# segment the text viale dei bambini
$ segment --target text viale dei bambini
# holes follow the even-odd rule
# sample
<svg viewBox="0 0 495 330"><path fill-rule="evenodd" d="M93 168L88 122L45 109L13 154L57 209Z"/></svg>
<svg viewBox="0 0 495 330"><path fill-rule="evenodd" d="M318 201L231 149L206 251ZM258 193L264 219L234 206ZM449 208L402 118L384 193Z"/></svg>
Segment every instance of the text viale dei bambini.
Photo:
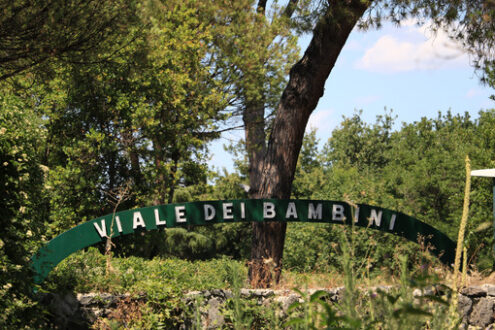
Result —
<svg viewBox="0 0 495 330"><path fill-rule="evenodd" d="M145 229L154 229L158 227L166 226L170 227L182 225L203 223L201 224L237 221L249 221L246 217L249 213L246 207L246 203L241 202L236 205L232 202L223 202L214 204L202 203L200 215L201 219L197 219L198 214L194 214L196 221L191 221L187 214L185 205L174 205L174 218L168 220L160 216L159 207L153 209L152 219L145 219L141 210L130 211L132 214L127 221L132 221L132 230ZM343 223L347 221L344 204L333 203L329 209L328 214L324 214L323 202L314 203L309 201L307 204L307 213L301 215L295 202L288 202L286 207L276 207L275 202L264 201L262 204L262 211L255 214L262 214L262 219L254 219L251 221L272 221L279 220L282 215L282 220L289 221L320 221L339 222ZM369 226L373 226L381 228L382 224L383 211L378 208L370 208L369 213L366 217ZM93 223L95 229L101 238L109 236L105 219L97 220ZM116 228L119 233L123 233L123 224L124 220L118 215L111 220L115 223ZM394 229L396 221L396 214L392 214L387 229L391 231ZM360 208L356 206L353 217L356 224L359 220L359 214ZM146 228L146 222L154 224L153 228Z"/></svg>

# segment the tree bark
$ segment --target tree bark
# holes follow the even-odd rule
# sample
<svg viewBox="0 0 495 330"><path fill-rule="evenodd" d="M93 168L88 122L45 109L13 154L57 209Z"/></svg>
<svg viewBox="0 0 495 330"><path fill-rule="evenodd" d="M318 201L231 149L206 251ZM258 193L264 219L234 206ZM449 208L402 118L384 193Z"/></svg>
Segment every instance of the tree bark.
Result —
<svg viewBox="0 0 495 330"><path fill-rule="evenodd" d="M264 104L263 102L258 102L256 103L247 105L243 112L243 117L245 136L246 150L248 157L248 171L250 187L249 194L249 198L259 198L259 188L261 184L261 178L263 162L266 151L266 137L265 133Z"/></svg>
<svg viewBox="0 0 495 330"><path fill-rule="evenodd" d="M337 0L329 2L328 7L324 15L317 24L313 32L313 37L303 57L291 68L289 81L280 99L267 148L263 160L259 182L259 186L252 188L256 191L255 198L290 198L293 178L306 126L310 115L315 108L324 91L324 85L350 33L357 22L369 6L369 2L357 0L347 1ZM286 229L286 223L253 223L253 233L249 277L252 287L268 287L280 279L283 251Z"/></svg>

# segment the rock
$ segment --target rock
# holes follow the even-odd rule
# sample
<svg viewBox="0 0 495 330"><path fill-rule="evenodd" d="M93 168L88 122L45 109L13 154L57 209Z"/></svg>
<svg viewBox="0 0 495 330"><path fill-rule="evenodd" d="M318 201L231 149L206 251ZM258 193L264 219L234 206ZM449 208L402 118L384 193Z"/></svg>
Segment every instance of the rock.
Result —
<svg viewBox="0 0 495 330"><path fill-rule="evenodd" d="M494 322L494 313L493 309L494 305L494 301L490 298L481 298L478 302L473 308L473 310L469 318L469 324L474 326L485 327Z"/></svg>
<svg viewBox="0 0 495 330"><path fill-rule="evenodd" d="M85 306L91 304L94 298L97 294L95 293L87 293L85 294L77 294L77 299L81 305Z"/></svg>
<svg viewBox="0 0 495 330"><path fill-rule="evenodd" d="M222 305L222 302L217 298L213 298L209 300L208 305L208 309L206 323L206 328L208 329L212 329L221 328L224 324L224 317L221 312L220 310Z"/></svg>
<svg viewBox="0 0 495 330"><path fill-rule="evenodd" d="M48 309L52 315L52 319L57 328L64 329L88 329L88 324L85 318L81 315L79 302L76 297L71 293L66 293L62 295L50 293L42 298L41 302L48 305Z"/></svg>
<svg viewBox="0 0 495 330"><path fill-rule="evenodd" d="M488 296L495 296L495 285L491 284L483 284L482 287L486 292Z"/></svg>
<svg viewBox="0 0 495 330"><path fill-rule="evenodd" d="M293 293L285 296L278 296L273 299L274 302L279 304L282 310L282 315L278 315L281 316L285 316L291 304L298 301L302 302L301 297L297 294Z"/></svg>
<svg viewBox="0 0 495 330"><path fill-rule="evenodd" d="M284 296L292 293L292 291L287 289L283 289L285 290L273 290L274 297L275 296Z"/></svg>
<svg viewBox="0 0 495 330"><path fill-rule="evenodd" d="M251 295L251 291L252 290L243 288L241 289L240 290L241 297L245 298L250 296Z"/></svg>
<svg viewBox="0 0 495 330"><path fill-rule="evenodd" d="M413 297L418 298L416 297L421 297L423 295L421 290L417 288L413 290Z"/></svg>
<svg viewBox="0 0 495 330"><path fill-rule="evenodd" d="M330 297L330 301L336 303L340 301L343 297L345 293L345 287L337 287L339 288L331 289L329 291Z"/></svg>
<svg viewBox="0 0 495 330"><path fill-rule="evenodd" d="M467 323L469 314L471 313L472 308L473 304L472 300L467 297L463 295L459 295L458 308L458 310L462 317L463 321L463 323Z"/></svg>
<svg viewBox="0 0 495 330"><path fill-rule="evenodd" d="M487 293L483 287L479 286L471 286L469 287L464 288L461 290L461 294L471 297L485 297Z"/></svg>
<svg viewBox="0 0 495 330"><path fill-rule="evenodd" d="M192 298L193 299L200 296L202 297L203 296L201 291L192 291L190 292L189 292L185 294L185 298L188 299Z"/></svg>
<svg viewBox="0 0 495 330"><path fill-rule="evenodd" d="M223 297L225 297L224 290L218 289L214 289L210 291L212 296Z"/></svg>
<svg viewBox="0 0 495 330"><path fill-rule="evenodd" d="M269 289L253 289L249 291L251 291L251 295L258 297L261 297L266 298L274 295L274 294L273 290Z"/></svg>
<svg viewBox="0 0 495 330"><path fill-rule="evenodd" d="M111 317L122 300L126 303L134 303L138 300L146 300L146 295L132 296L128 294L114 295L106 293L68 294L40 294L41 303L48 306L56 327L60 329L88 329L101 318ZM495 330L493 323L495 319L495 285L486 284L479 286L473 286L462 289L459 298L458 309L463 321L459 329L489 328ZM233 298L233 294L231 290L211 289L213 290L193 291L185 294L183 302L189 309L200 313L202 327L208 329L215 329L225 327L224 307L227 300ZM276 314L281 320L286 317L290 305L297 301L302 302L302 297L296 292L289 290L253 289L240 289L241 297L266 308L276 308ZM429 295L444 296L448 290L441 286L433 286L414 290L413 295L419 304L421 296ZM337 304L341 300L345 292L344 287L329 289L319 289L329 294L325 299ZM389 286L377 286L368 289L364 288L360 289L361 296L375 296L380 292L389 292L395 287ZM190 329L195 321L191 316L190 311L174 311L182 316L184 323L177 326L183 329ZM316 289L306 290L304 296L308 297L315 293Z"/></svg>

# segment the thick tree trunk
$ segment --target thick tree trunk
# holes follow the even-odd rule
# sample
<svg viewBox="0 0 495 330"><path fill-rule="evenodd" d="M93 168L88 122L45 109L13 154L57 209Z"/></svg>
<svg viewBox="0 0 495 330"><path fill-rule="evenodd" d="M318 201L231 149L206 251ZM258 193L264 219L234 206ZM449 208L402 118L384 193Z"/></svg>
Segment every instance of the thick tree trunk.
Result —
<svg viewBox="0 0 495 330"><path fill-rule="evenodd" d="M302 59L291 68L289 81L281 98L277 111L263 163L259 184L255 196L259 198L290 198L293 178L307 122L319 99L323 94L325 82L331 71L350 33L357 22L369 5L368 1L355 0L351 1L331 1L327 11L317 24L313 32L313 37ZM253 236L249 277L252 287L269 287L273 281L278 281L280 277L286 228L286 223L253 223Z"/></svg>
<svg viewBox="0 0 495 330"><path fill-rule="evenodd" d="M259 188L261 184L261 179L263 160L265 156L266 150L265 120L264 117L264 105L262 101L254 104L248 104L243 112L243 118L245 135L246 149L249 164L248 171L250 185L249 196L251 198L259 198Z"/></svg>

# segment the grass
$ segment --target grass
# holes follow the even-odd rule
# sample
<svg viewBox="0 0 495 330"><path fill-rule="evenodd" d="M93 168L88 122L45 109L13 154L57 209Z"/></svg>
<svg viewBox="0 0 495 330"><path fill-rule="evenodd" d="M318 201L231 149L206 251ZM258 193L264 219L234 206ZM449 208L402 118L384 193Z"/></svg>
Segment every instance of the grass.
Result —
<svg viewBox="0 0 495 330"><path fill-rule="evenodd" d="M233 260L229 258L215 259L204 261L190 261L179 259L163 259L157 258L149 260L136 257L120 258L112 258L112 272L106 275L106 257L100 254L98 250L92 248L87 251L81 251L66 259L60 264L52 272L43 286L45 290L58 292L73 291L82 293L89 292L102 292L119 293L124 292L139 293L146 289L151 289L156 286L168 286L179 292L219 288L224 289L231 289L231 268L236 268L242 278L246 278L247 270L245 262ZM288 269L283 271L280 282L272 288L278 290L292 289L297 287L312 289L342 287L345 283L345 274L336 270L325 272L299 272ZM354 277L355 286L360 288L387 285L395 286L400 284L400 274L392 274L386 269L381 269L372 276L361 273ZM438 279L451 278L447 269L438 267L430 270L430 275L434 275ZM470 276L471 282L480 281L479 275L475 278ZM423 271L413 270L411 275L416 276ZM248 287L248 283L244 281L241 287Z"/></svg>
<svg viewBox="0 0 495 330"><path fill-rule="evenodd" d="M398 274L391 274L384 269L373 273L378 275L370 276L356 268L351 259L342 259L348 263L345 273L334 271L323 273L314 272L304 273L288 270L283 271L281 282L273 288L280 290L301 290L304 303L292 306L287 324L278 318L276 311L271 311L243 300L239 293L240 287L247 287L247 268L245 262L224 258L205 261L190 261L178 259L159 259L147 260L135 257L121 258L112 258L112 271L108 273L107 258L94 248L75 254L62 262L50 275L44 285L45 289L54 292L72 291L77 292L101 292L138 294L146 293L148 302L133 313L140 316L135 321L135 327L145 327L161 324L165 328L173 327L182 322L182 317L174 312L184 307L182 297L188 291L215 289L230 289L233 293L233 298L228 301L224 310L227 327L237 329L248 329L253 327L282 328L289 325L294 329L302 329L327 326L344 326L348 328L379 327L386 329L393 325L409 328L413 328L426 323L443 308L442 304L429 307L428 311L413 303L412 292L415 288L440 283L448 284L450 278L448 270L439 268L424 269L418 266L408 270L407 260L401 258L402 272ZM351 288L340 305L329 304L325 299L325 293L317 292L310 296L305 293L305 289L319 289L345 286ZM396 287L390 292L380 293L373 299L366 295L367 288L384 285ZM103 328L107 326L118 328L119 322L115 320L100 320L98 324ZM198 310L191 310L190 315L197 325L199 321ZM388 318L384 324L383 316ZM131 308L123 305L122 309Z"/></svg>
<svg viewBox="0 0 495 330"><path fill-rule="evenodd" d="M107 274L106 259L96 248L91 248L86 251L80 251L61 262L49 276L43 286L46 290L60 292L69 291L82 292L107 292L114 293L123 292L138 293L148 290L152 290L155 286L164 287L169 287L176 292L183 292L193 290L200 290L229 287L229 267L236 266L244 276L247 272L244 263L226 258L192 262L180 259L163 259L157 258L150 260L136 257L118 258L112 258L112 271Z"/></svg>

